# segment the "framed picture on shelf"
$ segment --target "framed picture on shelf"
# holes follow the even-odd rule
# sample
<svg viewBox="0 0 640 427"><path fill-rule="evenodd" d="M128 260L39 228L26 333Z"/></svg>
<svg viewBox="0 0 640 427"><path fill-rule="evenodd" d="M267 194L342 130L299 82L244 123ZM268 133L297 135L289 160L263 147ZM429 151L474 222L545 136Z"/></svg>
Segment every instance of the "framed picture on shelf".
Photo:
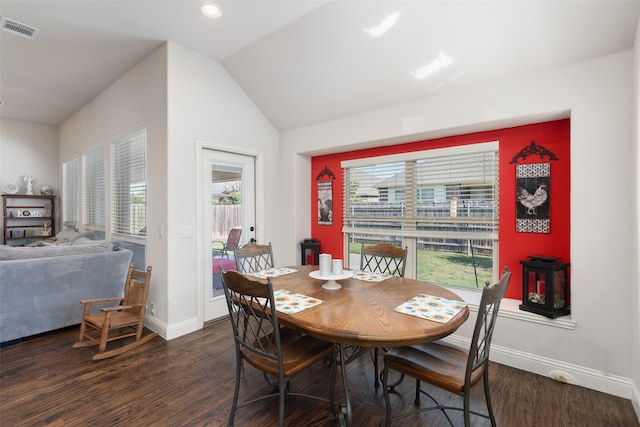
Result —
<svg viewBox="0 0 640 427"><path fill-rule="evenodd" d="M23 237L23 230L11 230L10 234L12 238L19 238Z"/></svg>

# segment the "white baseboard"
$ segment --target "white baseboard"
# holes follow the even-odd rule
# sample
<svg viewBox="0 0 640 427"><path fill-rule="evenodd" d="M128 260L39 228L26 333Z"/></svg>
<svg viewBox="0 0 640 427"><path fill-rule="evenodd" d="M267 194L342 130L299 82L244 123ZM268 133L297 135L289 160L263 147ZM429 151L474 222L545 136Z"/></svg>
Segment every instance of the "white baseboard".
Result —
<svg viewBox="0 0 640 427"><path fill-rule="evenodd" d="M640 422L640 391L638 387L640 386L640 385L636 384L632 384L632 396L631 400L637 416L638 418L639 424Z"/></svg>
<svg viewBox="0 0 640 427"><path fill-rule="evenodd" d="M189 319L180 323L174 324L170 327L164 323L155 318L150 316L145 316L145 326L157 333L166 340L170 340L196 331L200 329L198 326L197 318Z"/></svg>
<svg viewBox="0 0 640 427"><path fill-rule="evenodd" d="M615 375L608 374L592 369L532 354L519 351L496 345L491 345L490 359L495 362L540 375L556 379L559 376L563 381L627 399L631 399L633 386L631 379ZM453 335L444 339L459 346L468 348L470 344L470 339ZM635 413L639 413L637 405Z"/></svg>

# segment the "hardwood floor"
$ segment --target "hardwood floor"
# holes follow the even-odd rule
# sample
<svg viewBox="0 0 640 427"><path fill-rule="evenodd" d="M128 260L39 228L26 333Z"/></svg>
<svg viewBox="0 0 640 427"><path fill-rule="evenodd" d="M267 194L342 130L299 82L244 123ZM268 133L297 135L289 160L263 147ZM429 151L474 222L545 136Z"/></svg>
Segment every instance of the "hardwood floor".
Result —
<svg viewBox="0 0 640 427"><path fill-rule="evenodd" d="M131 352L102 361L92 361L93 348L72 349L78 332L77 326L0 349L0 426L227 426L235 375L234 354L230 326L226 319L209 324L203 330L169 341L158 338ZM630 401L583 388L569 385L502 365L492 364L490 372L492 397L498 426L538 426L639 426L638 420ZM355 426L382 426L385 408L382 390L374 388L371 373L372 363L366 356L347 367ZM327 404L306 399L291 398L286 401L286 426L330 426L338 424L330 419ZM277 424L277 400L269 400L240 409L236 417L235 426L271 426ZM329 369L321 363L292 380L292 390L323 394L328 391ZM241 400L249 394L256 395L269 389L260 374L245 364L241 387ZM437 411L401 420L393 426L447 426L445 418ZM391 397L394 408L413 408L413 381L405 380ZM482 387L475 387L472 404L484 409ZM434 390L436 397L458 403L460 399ZM471 418L474 426L490 425L484 420ZM456 425L463 425L460 414L451 413ZM342 387L339 381L336 388L338 400L342 400Z"/></svg>

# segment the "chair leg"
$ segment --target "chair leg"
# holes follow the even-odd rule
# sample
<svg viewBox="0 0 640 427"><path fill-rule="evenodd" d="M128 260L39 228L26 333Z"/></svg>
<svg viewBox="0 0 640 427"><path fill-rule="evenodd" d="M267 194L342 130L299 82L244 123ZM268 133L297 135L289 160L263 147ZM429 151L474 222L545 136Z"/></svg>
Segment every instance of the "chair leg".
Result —
<svg viewBox="0 0 640 427"><path fill-rule="evenodd" d="M470 389L465 387L465 388L463 396L463 403L464 423L465 427L470 427L471 423L470 422Z"/></svg>
<svg viewBox="0 0 640 427"><path fill-rule="evenodd" d="M238 349L236 347L236 378L235 382L234 395L230 415L228 427L232 427L234 424L234 420L239 396L239 392L241 371L241 363L242 359L240 357L238 353Z"/></svg>
<svg viewBox="0 0 640 427"><path fill-rule="evenodd" d="M377 388L379 387L378 372L379 374L378 365L378 360L379 354L378 349L376 346L374 349L374 387Z"/></svg>
<svg viewBox="0 0 640 427"><path fill-rule="evenodd" d="M285 397L287 385L285 380L282 376L282 373L280 373L279 384L279 427L284 427L284 417L285 401Z"/></svg>
<svg viewBox="0 0 640 427"><path fill-rule="evenodd" d="M110 312L106 314L104 323L102 327L101 335L98 353L104 353L106 349L107 342L109 334L109 329L108 324L109 326L111 316Z"/></svg>
<svg viewBox="0 0 640 427"><path fill-rule="evenodd" d="M331 416L334 420L337 419L337 415L335 401L335 385L337 374L337 367L336 350L335 347L331 354L330 361L331 369L330 392L329 396L330 406L330 410Z"/></svg>
<svg viewBox="0 0 640 427"><path fill-rule="evenodd" d="M82 344L81 344L84 340L84 336L86 329L86 324L84 319L83 319L80 326L79 338L77 343L73 345L76 346L80 347Z"/></svg>
<svg viewBox="0 0 640 427"><path fill-rule="evenodd" d="M488 412L492 427L496 427L496 423L492 406L489 388L489 380L488 363L486 364L483 376L485 398Z"/></svg>
<svg viewBox="0 0 640 427"><path fill-rule="evenodd" d="M386 410L385 417L385 427L389 427L391 423L391 405L389 397L389 389L387 385L387 381L389 372L388 366L385 364L383 371L382 382L383 380L383 389L385 401L385 406Z"/></svg>
<svg viewBox="0 0 640 427"><path fill-rule="evenodd" d="M420 403L420 380L416 379L415 395L415 399L414 401L415 405L419 405Z"/></svg>

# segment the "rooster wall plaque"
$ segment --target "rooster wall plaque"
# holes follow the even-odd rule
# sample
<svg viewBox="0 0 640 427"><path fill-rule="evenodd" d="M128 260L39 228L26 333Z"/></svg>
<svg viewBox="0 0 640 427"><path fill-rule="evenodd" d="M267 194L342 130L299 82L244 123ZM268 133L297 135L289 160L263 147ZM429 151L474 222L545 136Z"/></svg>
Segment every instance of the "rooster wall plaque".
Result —
<svg viewBox="0 0 640 427"><path fill-rule="evenodd" d="M537 163L533 164L516 165L516 232L543 233L550 233L550 217L549 208L550 188L549 184L550 180L550 163Z"/></svg>

